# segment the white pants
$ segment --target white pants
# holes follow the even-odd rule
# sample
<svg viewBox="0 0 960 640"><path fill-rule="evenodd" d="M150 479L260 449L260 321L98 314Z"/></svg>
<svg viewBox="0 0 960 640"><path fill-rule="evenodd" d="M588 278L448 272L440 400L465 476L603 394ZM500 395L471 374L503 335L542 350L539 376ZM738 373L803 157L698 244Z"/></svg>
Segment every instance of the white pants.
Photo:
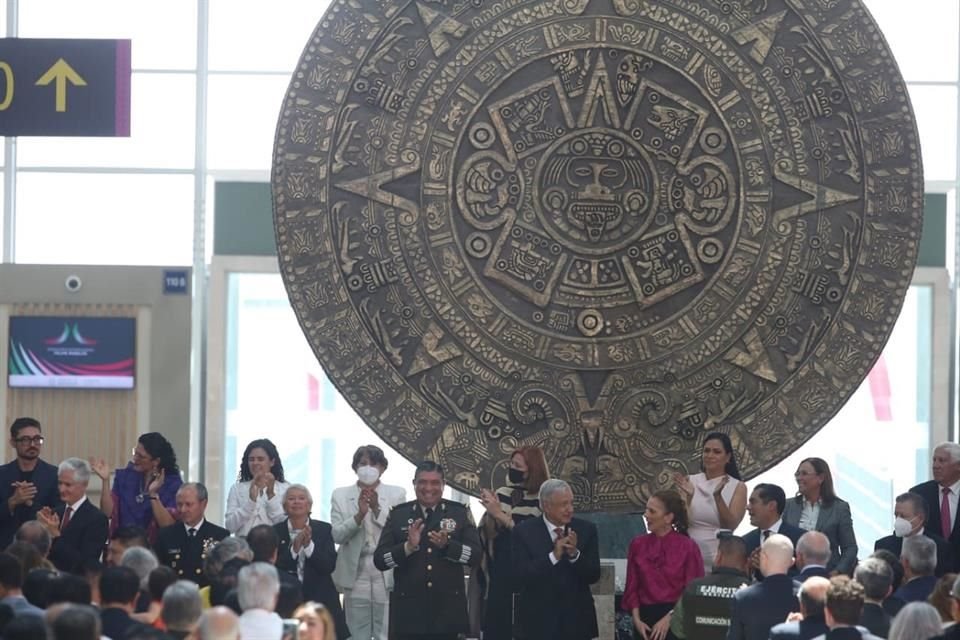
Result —
<svg viewBox="0 0 960 640"><path fill-rule="evenodd" d="M373 565L373 555L363 555L360 559L360 566L353 589L344 590L344 606L346 621L350 631L352 640L387 640L388 632L388 614L389 600L384 584L383 574Z"/></svg>

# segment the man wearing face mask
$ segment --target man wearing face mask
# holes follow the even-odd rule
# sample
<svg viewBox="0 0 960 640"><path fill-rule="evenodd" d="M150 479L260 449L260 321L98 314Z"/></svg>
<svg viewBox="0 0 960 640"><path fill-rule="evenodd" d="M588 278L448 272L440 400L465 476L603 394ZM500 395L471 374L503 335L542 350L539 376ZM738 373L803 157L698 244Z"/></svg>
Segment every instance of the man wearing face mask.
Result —
<svg viewBox="0 0 960 640"><path fill-rule="evenodd" d="M900 558L904 538L920 535L929 538L935 542L937 550L937 564L935 575L938 577L951 570L954 565L954 555L949 543L934 532L924 527L928 511L925 499L917 493L908 492L898 496L895 501L895 510L894 535L887 536L876 541L875 550L886 549Z"/></svg>
<svg viewBox="0 0 960 640"><path fill-rule="evenodd" d="M332 494L331 520L333 540L340 545L335 571L332 576L335 586L344 596L344 607L347 625L356 640L386 640L388 628L388 591L392 590L393 582L392 571L381 572L374 566L373 555L390 511L396 505L405 502L406 491L401 487L382 484L380 478L388 464L382 449L374 445L360 446L353 456L352 467L357 475L357 483L336 489Z"/></svg>

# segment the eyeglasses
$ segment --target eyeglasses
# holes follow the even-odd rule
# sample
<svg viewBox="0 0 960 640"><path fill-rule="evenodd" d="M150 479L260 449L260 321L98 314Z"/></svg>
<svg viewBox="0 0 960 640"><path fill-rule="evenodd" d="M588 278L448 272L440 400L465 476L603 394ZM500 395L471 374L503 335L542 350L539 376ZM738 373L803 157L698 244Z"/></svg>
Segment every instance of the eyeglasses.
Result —
<svg viewBox="0 0 960 640"><path fill-rule="evenodd" d="M26 445L33 444L42 445L45 440L44 436L24 436L13 439L15 443L21 445Z"/></svg>

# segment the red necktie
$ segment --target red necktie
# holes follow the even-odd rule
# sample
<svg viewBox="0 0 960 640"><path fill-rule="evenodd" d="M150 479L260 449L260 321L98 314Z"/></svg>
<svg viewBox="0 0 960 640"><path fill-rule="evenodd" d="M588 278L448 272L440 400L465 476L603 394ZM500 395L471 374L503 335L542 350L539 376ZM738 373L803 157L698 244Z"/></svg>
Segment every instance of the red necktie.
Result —
<svg viewBox="0 0 960 640"><path fill-rule="evenodd" d="M951 492L950 488L946 487L942 489L942 499L940 508L941 514L941 528L944 539L948 539L950 537L952 526L950 515L950 503L949 496Z"/></svg>
<svg viewBox="0 0 960 640"><path fill-rule="evenodd" d="M554 530L555 535L556 534L557 538L561 538L564 537L564 529L560 527L556 527Z"/></svg>
<svg viewBox="0 0 960 640"><path fill-rule="evenodd" d="M71 519L72 513L72 507L68 506L65 511L64 516L60 524L60 529L61 531L66 528L69 523Z"/></svg>

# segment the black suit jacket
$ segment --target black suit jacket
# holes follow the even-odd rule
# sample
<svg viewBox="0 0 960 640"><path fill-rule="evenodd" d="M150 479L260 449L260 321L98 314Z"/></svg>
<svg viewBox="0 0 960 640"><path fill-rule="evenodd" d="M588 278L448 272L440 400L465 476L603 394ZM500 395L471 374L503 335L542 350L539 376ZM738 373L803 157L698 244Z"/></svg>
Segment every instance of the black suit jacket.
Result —
<svg viewBox="0 0 960 640"><path fill-rule="evenodd" d="M760 528L755 528L746 534L743 538L745 544L748 557L760 546L762 537L762 532ZM787 536L796 548L799 539L806 531L796 526L781 521L781 523L778 533ZM762 581L763 577L759 570L753 570L753 578L758 581ZM789 574L795 577L797 571L795 567L791 567Z"/></svg>
<svg viewBox="0 0 960 640"><path fill-rule="evenodd" d="M785 574L768 575L764 580L737 592L731 603L730 629L727 640L768 640L771 628L783 622L790 612L799 610L799 603L796 596L792 578Z"/></svg>
<svg viewBox="0 0 960 640"><path fill-rule="evenodd" d="M112 639L123 639L127 633L135 629L140 630L149 629L146 625L135 620L122 609L114 607L111 607L100 610L100 614L102 626L102 635Z"/></svg>
<svg viewBox="0 0 960 640"><path fill-rule="evenodd" d="M824 615L810 616L798 622L786 622L775 625L770 631L769 640L810 640L827 633L828 629Z"/></svg>
<svg viewBox="0 0 960 640"><path fill-rule="evenodd" d="M229 531L208 521L204 520L194 537L190 540L185 525L180 521L159 530L154 550L161 564L171 567L177 574L179 578L192 581L203 587L210 583L203 571L203 567L207 552L218 542L229 536Z"/></svg>
<svg viewBox="0 0 960 640"><path fill-rule="evenodd" d="M61 571L82 575L87 567L94 566L98 563L109 533L109 522L107 517L87 499L81 505L72 516L66 527L62 528L59 536L53 539L49 555L51 562ZM62 505L56 511L62 523L66 505Z"/></svg>
<svg viewBox="0 0 960 640"><path fill-rule="evenodd" d="M511 537L511 553L514 569L516 587L519 591L519 620L526 640L550 640L555 639L588 640L598 636L597 618L590 586L600 579L599 549L596 525L574 517L569 526L577 535L577 545L580 552L579 558L573 563L566 555L553 565L549 556L554 546L543 517L527 519L514 527Z"/></svg>
<svg viewBox="0 0 960 640"><path fill-rule="evenodd" d="M954 559L954 554L949 543L940 536L925 527L922 535L931 539L936 543L937 553L937 566L934 574L939 577L949 572L953 572L955 564ZM899 558L902 550L903 538L895 535L891 535L878 539L875 543L875 550L879 550L883 549L891 552Z"/></svg>
<svg viewBox="0 0 960 640"><path fill-rule="evenodd" d="M903 583L900 587L892 596L901 600L906 603L926 601L935 588L937 580L936 576L921 576L907 582Z"/></svg>
<svg viewBox="0 0 960 640"><path fill-rule="evenodd" d="M20 472L16 459L8 464L0 465L0 521L0 549L5 549L13 540L16 532L20 525L27 521L36 519L37 512L45 506L55 509L60 505L57 467L39 459L31 480L38 490L32 505L18 505L12 514L6 505L14 490L12 484L19 480Z"/></svg>
<svg viewBox="0 0 960 640"><path fill-rule="evenodd" d="M323 604L333 615L336 625L336 638L346 638L350 635L347 628L338 593L332 580L332 574L335 568L337 555L332 535L331 524L310 518L311 537L314 549L310 557L305 560L302 587L304 601L313 601ZM287 519L273 526L280 540L276 563L277 569L298 578L297 563L291 553L291 539Z"/></svg>
<svg viewBox="0 0 960 640"><path fill-rule="evenodd" d="M892 619L884 610L880 605L870 602L865 602L861 614L859 625L865 627L869 632L882 638L886 638L889 634L889 630Z"/></svg>
<svg viewBox="0 0 960 640"><path fill-rule="evenodd" d="M941 534L941 515L940 510L941 498L941 489L937 481L931 480L910 488L910 492L920 494L926 501L928 514L924 524L925 532ZM955 517L950 535L947 540L951 548L952 554L952 563L947 571L952 572L960 570L960 517ZM960 516L960 509L958 509L958 516Z"/></svg>

